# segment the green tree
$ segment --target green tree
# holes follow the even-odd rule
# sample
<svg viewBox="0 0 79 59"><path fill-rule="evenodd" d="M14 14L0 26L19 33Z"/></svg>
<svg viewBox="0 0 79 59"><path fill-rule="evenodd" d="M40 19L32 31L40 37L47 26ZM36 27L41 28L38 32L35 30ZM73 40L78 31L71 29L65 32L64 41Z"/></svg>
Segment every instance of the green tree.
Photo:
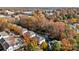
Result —
<svg viewBox="0 0 79 59"><path fill-rule="evenodd" d="M52 45L52 50L55 51L60 51L61 47L61 42L56 40L52 41L53 44Z"/></svg>
<svg viewBox="0 0 79 59"><path fill-rule="evenodd" d="M76 39L72 39L74 38L70 39L69 40L74 50L77 46L77 42Z"/></svg>

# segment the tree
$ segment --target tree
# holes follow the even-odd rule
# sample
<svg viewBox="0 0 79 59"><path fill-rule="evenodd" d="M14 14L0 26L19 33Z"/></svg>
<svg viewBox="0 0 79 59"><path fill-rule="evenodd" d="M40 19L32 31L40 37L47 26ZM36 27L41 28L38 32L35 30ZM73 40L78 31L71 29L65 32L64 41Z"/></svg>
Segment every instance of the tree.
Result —
<svg viewBox="0 0 79 59"><path fill-rule="evenodd" d="M66 34L65 32L61 32L60 35L60 39L62 39L68 36Z"/></svg>
<svg viewBox="0 0 79 59"><path fill-rule="evenodd" d="M79 25L76 25L76 28L79 29Z"/></svg>
<svg viewBox="0 0 79 59"><path fill-rule="evenodd" d="M54 40L53 39L52 44L51 48L52 47L51 49L54 51L60 51L61 49L61 42L56 40Z"/></svg>
<svg viewBox="0 0 79 59"><path fill-rule="evenodd" d="M62 50L64 50L69 51L67 50L72 50L72 46L69 40L65 38L61 40L62 44Z"/></svg>
<svg viewBox="0 0 79 59"><path fill-rule="evenodd" d="M77 43L76 39L72 38L70 39L69 39L71 46L72 44L73 49L76 49L77 45Z"/></svg>
<svg viewBox="0 0 79 59"><path fill-rule="evenodd" d="M25 33L23 34L24 42L27 46L30 42L30 39L28 35Z"/></svg>
<svg viewBox="0 0 79 59"><path fill-rule="evenodd" d="M79 51L79 35L77 34L75 38L75 39L77 43L77 48Z"/></svg>
<svg viewBox="0 0 79 59"><path fill-rule="evenodd" d="M68 35L72 37L74 37L78 34L77 33L74 29L70 29L69 31L68 29Z"/></svg>
<svg viewBox="0 0 79 59"><path fill-rule="evenodd" d="M49 45L45 42L42 42L41 47L43 50L47 50L48 46Z"/></svg>
<svg viewBox="0 0 79 59"><path fill-rule="evenodd" d="M37 38L33 37L32 39L31 37L31 40L29 44L27 45L28 49L28 50L33 51L37 51L41 49L39 48Z"/></svg>
<svg viewBox="0 0 79 59"><path fill-rule="evenodd" d="M31 42L35 48L36 47L38 46L38 41L36 37L32 37L34 38L31 38Z"/></svg>

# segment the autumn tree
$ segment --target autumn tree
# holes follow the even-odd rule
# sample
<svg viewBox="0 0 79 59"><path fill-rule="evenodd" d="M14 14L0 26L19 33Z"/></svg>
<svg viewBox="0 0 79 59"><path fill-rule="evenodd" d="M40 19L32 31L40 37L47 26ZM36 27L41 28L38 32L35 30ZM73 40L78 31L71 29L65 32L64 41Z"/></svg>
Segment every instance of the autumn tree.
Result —
<svg viewBox="0 0 79 59"><path fill-rule="evenodd" d="M72 50L72 45L68 39L65 38L61 40L62 44L62 50L69 51L67 50Z"/></svg>
<svg viewBox="0 0 79 59"><path fill-rule="evenodd" d="M47 42L42 42L41 47L43 50L47 50L48 46Z"/></svg>

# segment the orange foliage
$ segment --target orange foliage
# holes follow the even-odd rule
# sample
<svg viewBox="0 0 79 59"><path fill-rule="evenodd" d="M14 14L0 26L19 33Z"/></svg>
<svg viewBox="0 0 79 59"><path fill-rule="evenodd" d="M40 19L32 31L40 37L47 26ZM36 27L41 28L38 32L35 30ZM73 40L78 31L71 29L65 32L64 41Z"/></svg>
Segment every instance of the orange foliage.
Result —
<svg viewBox="0 0 79 59"><path fill-rule="evenodd" d="M24 34L23 35L23 36L25 44L29 44L30 43L30 39L28 35Z"/></svg>
<svg viewBox="0 0 79 59"><path fill-rule="evenodd" d="M69 40L65 38L61 40L62 44L62 49L66 51L68 50L72 50L72 45L71 45Z"/></svg>
<svg viewBox="0 0 79 59"><path fill-rule="evenodd" d="M17 27L16 32L20 34L22 34L22 27L18 26Z"/></svg>

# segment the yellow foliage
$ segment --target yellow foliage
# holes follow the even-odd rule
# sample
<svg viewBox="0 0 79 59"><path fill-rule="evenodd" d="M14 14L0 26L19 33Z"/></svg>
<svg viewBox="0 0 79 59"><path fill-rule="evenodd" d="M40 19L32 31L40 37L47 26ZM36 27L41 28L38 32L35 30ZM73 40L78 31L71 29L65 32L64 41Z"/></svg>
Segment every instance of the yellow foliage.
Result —
<svg viewBox="0 0 79 59"><path fill-rule="evenodd" d="M61 35L61 39L62 39L66 37L66 34L63 32L61 32L60 37Z"/></svg>
<svg viewBox="0 0 79 59"><path fill-rule="evenodd" d="M7 28L11 30L12 29L12 25L13 24L9 23L7 24Z"/></svg>
<svg viewBox="0 0 79 59"><path fill-rule="evenodd" d="M76 25L76 28L79 29L79 25Z"/></svg>
<svg viewBox="0 0 79 59"><path fill-rule="evenodd" d="M75 23L76 23L78 19L74 18L72 18L72 22Z"/></svg>
<svg viewBox="0 0 79 59"><path fill-rule="evenodd" d="M38 47L37 46L38 43L37 38L33 37L31 41L31 42L34 47Z"/></svg>
<svg viewBox="0 0 79 59"><path fill-rule="evenodd" d="M49 45L45 42L44 41L41 45L42 50L43 49L46 49L48 46Z"/></svg>

